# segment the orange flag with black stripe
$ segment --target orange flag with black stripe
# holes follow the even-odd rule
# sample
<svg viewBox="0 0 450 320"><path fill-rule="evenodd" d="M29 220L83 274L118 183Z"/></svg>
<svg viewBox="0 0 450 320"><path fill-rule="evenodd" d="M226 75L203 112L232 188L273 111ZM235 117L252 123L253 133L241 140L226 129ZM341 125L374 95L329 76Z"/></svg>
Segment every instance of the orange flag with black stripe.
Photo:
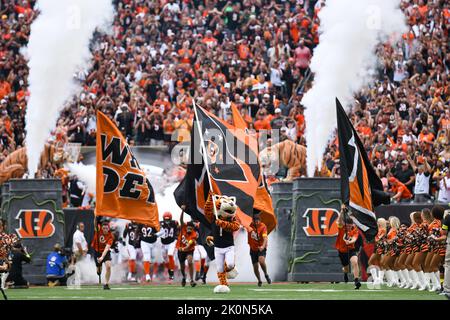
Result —
<svg viewBox="0 0 450 320"><path fill-rule="evenodd" d="M262 170L260 170L260 182L255 195L254 203L253 207L261 213L261 219L264 224L266 224L268 232L269 234L276 226L277 222L276 217L274 213L272 199L268 191L266 182ZM238 129L243 130L247 129L247 125L236 106L233 103L231 106L233 121L234 126ZM257 139L249 135L249 139ZM257 140L252 143L257 145Z"/></svg>
<svg viewBox="0 0 450 320"><path fill-rule="evenodd" d="M372 166L369 160L363 144L360 140L356 131L351 123L338 99L336 99L337 120L338 128L339 147L341 176L341 194L342 202L351 208L350 216L354 222L364 233L368 241L372 240L377 233L377 223L374 208L380 204L387 204L390 202L388 194L384 193L382 183Z"/></svg>
<svg viewBox="0 0 450 320"><path fill-rule="evenodd" d="M97 132L96 136L97 140L96 151L96 195L97 199L95 211L95 216L103 216L126 219L134 222L141 223L159 230L158 208L155 202L155 197L154 190L144 172L140 167L128 144L122 134L113 122L105 115L101 112L97 112Z"/></svg>

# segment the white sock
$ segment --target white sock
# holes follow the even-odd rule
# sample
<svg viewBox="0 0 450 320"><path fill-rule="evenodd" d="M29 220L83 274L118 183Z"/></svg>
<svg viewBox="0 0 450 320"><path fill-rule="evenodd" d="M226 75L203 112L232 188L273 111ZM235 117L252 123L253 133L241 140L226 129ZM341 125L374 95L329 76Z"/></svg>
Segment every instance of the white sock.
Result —
<svg viewBox="0 0 450 320"><path fill-rule="evenodd" d="M385 273L386 282L391 282L391 277L390 270L386 270Z"/></svg>
<svg viewBox="0 0 450 320"><path fill-rule="evenodd" d="M380 281L382 283L384 279L385 270L384 272L384 270L380 270L378 274L378 281Z"/></svg>
<svg viewBox="0 0 450 320"><path fill-rule="evenodd" d="M425 284L426 286L430 286L431 273L427 272L425 273L424 274Z"/></svg>
<svg viewBox="0 0 450 320"><path fill-rule="evenodd" d="M406 282L406 280L403 275L401 271L399 270L400 271L395 271L397 279L397 280L400 279L401 284L407 283ZM398 281L397 282L398 284Z"/></svg>
<svg viewBox="0 0 450 320"><path fill-rule="evenodd" d="M392 270L388 270L386 273L388 281L389 282L392 284L395 283L394 276L394 272Z"/></svg>
<svg viewBox="0 0 450 320"><path fill-rule="evenodd" d="M395 285L398 285L399 280L398 276L397 271L392 270L393 281Z"/></svg>
<svg viewBox="0 0 450 320"><path fill-rule="evenodd" d="M411 275L413 280L413 284L414 286L419 285L421 284L418 274L419 273L414 270L413 269Z"/></svg>
<svg viewBox="0 0 450 320"><path fill-rule="evenodd" d="M407 283L411 283L411 281L408 270L406 269L401 270L402 274L403 273L405 280Z"/></svg>
<svg viewBox="0 0 450 320"><path fill-rule="evenodd" d="M410 270L409 273L410 278L413 284L415 284L417 281L418 283L417 274L415 270Z"/></svg>
<svg viewBox="0 0 450 320"><path fill-rule="evenodd" d="M372 278L374 282L377 278L378 277L377 272L377 268L374 266L370 266L368 269L368 270L370 273L372 277Z"/></svg>
<svg viewBox="0 0 450 320"><path fill-rule="evenodd" d="M417 273L420 285L423 286L427 285L426 284L426 281L424 276L424 272L422 270L418 272Z"/></svg>
<svg viewBox="0 0 450 320"><path fill-rule="evenodd" d="M434 274L436 281L436 286L440 288L441 287L440 276L440 272L438 271L437 270Z"/></svg>

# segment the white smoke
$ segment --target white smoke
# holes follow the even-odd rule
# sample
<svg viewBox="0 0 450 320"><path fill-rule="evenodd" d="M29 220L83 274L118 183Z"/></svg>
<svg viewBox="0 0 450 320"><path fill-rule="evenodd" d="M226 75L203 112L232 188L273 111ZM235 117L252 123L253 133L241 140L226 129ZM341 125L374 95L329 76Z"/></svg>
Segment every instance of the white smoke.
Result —
<svg viewBox="0 0 450 320"><path fill-rule="evenodd" d="M37 171L40 155L49 136L55 125L60 112L64 105L79 91L80 85L74 79L74 74L89 67L91 59L89 45L95 30L108 31L113 22L114 10L111 0L39 0L36 8L41 12L31 26L31 32L29 42L24 55L29 58L28 65L30 69L29 82L30 98L28 102L26 116L26 139L29 173L32 178Z"/></svg>
<svg viewBox="0 0 450 320"><path fill-rule="evenodd" d="M85 165L81 163L67 163L66 166L69 170L69 175L72 176L74 175L78 177L79 180L83 182L86 186L89 193L95 194L96 190L96 167L93 165Z"/></svg>
<svg viewBox="0 0 450 320"><path fill-rule="evenodd" d="M344 107L352 104L352 96L372 80L377 60L375 52L377 45L388 40L393 36L399 36L406 31L405 18L399 6L401 0L327 0L324 8L319 12L320 24L320 42L314 51L310 67L314 75L314 81L312 89L307 92L302 100L302 104L305 106L306 138L308 144L307 157L308 176L313 176L316 166L321 166L321 160L327 144L336 125L335 97L339 99Z"/></svg>

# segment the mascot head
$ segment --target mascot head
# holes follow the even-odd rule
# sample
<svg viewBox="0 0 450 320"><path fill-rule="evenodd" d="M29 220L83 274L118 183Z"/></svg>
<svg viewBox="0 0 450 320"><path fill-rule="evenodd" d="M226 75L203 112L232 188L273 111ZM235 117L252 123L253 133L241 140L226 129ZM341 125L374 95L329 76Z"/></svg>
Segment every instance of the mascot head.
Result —
<svg viewBox="0 0 450 320"><path fill-rule="evenodd" d="M236 202L236 197L230 197L223 195L214 195L214 203L216 207L217 213L220 218L231 218L235 215L237 207Z"/></svg>

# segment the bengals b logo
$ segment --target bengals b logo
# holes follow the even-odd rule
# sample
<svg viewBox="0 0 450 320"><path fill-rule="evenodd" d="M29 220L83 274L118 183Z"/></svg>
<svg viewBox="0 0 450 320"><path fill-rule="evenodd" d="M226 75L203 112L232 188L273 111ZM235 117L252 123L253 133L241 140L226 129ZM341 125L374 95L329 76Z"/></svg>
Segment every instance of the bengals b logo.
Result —
<svg viewBox="0 0 450 320"><path fill-rule="evenodd" d="M339 215L338 211L334 209L326 208L308 208L303 216L306 220L306 226L303 228L306 235L311 237L322 236L329 237L338 235L338 230L337 219Z"/></svg>
<svg viewBox="0 0 450 320"><path fill-rule="evenodd" d="M47 210L42 210L37 209L33 210L20 210L16 217L19 221L19 228L16 229L16 233L18 234L20 238L47 238L52 236L55 231L55 227L53 223L54 215L51 211Z"/></svg>

